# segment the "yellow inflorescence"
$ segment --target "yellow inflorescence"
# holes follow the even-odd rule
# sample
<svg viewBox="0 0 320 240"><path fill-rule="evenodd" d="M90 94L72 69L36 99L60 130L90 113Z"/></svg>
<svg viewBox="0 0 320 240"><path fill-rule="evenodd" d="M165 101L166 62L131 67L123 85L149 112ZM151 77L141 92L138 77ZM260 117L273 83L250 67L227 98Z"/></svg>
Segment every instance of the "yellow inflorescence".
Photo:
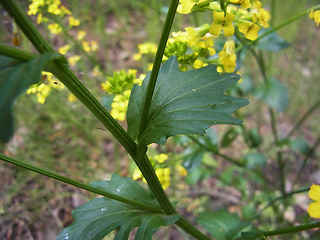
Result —
<svg viewBox="0 0 320 240"><path fill-rule="evenodd" d="M312 10L309 14L309 18L314 20L317 26L318 27L320 23L320 10L314 11Z"/></svg>
<svg viewBox="0 0 320 240"><path fill-rule="evenodd" d="M42 82L35 84L31 85L27 91L27 94L36 94L37 98L37 100L40 104L44 104L46 100L46 99L50 93L52 88L59 89L65 88L61 82L54 78L54 76L49 72L42 71Z"/></svg>
<svg viewBox="0 0 320 240"><path fill-rule="evenodd" d="M320 219L320 186L315 184L313 184L310 189L309 194L310 199L314 200L314 202L310 203L310 204L307 211L308 211L308 214L313 218L315 218Z"/></svg>
<svg viewBox="0 0 320 240"><path fill-rule="evenodd" d="M225 72L234 72L236 65L236 59L235 48L235 44L233 40L229 40L225 42L223 50L219 52L219 59L221 64L224 71Z"/></svg>
<svg viewBox="0 0 320 240"><path fill-rule="evenodd" d="M166 189L170 187L171 183L172 172L176 173L180 176L184 176L188 175L186 170L183 166L179 164L175 164L174 166L169 166L169 162L167 165L166 163L168 159L168 155L162 153L158 155L151 156L150 159L152 165L155 169L155 172L163 188ZM133 180L135 180L142 179L145 183L145 179L144 179L142 174L138 168L135 168L135 169L132 175Z"/></svg>
<svg viewBox="0 0 320 240"><path fill-rule="evenodd" d="M32 0L29 6L28 15L36 15L36 20L37 24L46 23L45 25L52 34L57 35L80 25L80 20L72 16L72 12L68 8L61 4L61 0ZM32 93L36 94L39 103L44 103L46 98L50 93L51 88L47 85L42 83L43 84L36 84L30 87L28 91L29 94ZM79 30L76 35L76 39L80 42L81 47L82 46L84 51L89 52L93 52L98 50L98 44L95 40L87 41L85 39L87 33L83 30ZM70 53L74 45L66 44L58 48L58 52L63 55ZM67 58L70 66L75 66L80 59L81 59L79 55L75 55ZM73 101L73 98L69 98L69 102ZM63 22L68 22L68 24L62 25ZM55 19L54 23L51 19ZM54 86L56 88L58 87Z"/></svg>
<svg viewBox="0 0 320 240"><path fill-rule="evenodd" d="M101 85L103 90L114 96L111 106L112 107L111 114L114 118L121 121L125 120L126 113L131 90L134 84L140 85L145 76L141 74L139 78L136 77L138 71L130 68L127 73L123 70L118 72L114 72L114 74L112 77L108 77L106 82Z"/></svg>
<svg viewBox="0 0 320 240"><path fill-rule="evenodd" d="M213 63L218 65L218 70L222 72L235 72L236 68L236 47L234 43L233 52L226 52L225 48L216 54L216 50L214 47L214 40L223 34L226 39L227 44L231 44L232 38L236 30L244 37L252 41L256 40L260 29L269 27L270 13L262 7L262 3L258 0L226 0L224 4L219 1L197 0L179 0L179 5L177 11L182 14L187 14L193 11L204 10L212 11L212 21L211 25L206 24L197 28L191 27L185 28L185 31L173 32L171 38L169 38L164 55L163 61L167 60L170 56L175 55L178 59L181 71L186 71L190 67L197 69ZM132 58L138 62L144 54L155 54L156 50L156 46L150 43L146 43L139 45L139 52ZM316 13L311 12L309 16L313 19L320 19ZM223 9L221 7L225 5Z"/></svg>

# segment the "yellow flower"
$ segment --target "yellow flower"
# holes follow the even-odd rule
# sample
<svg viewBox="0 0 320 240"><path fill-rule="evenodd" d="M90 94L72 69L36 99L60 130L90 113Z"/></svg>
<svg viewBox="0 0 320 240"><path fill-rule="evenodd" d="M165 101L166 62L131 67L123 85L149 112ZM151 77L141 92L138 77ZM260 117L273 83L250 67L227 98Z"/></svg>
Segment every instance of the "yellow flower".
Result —
<svg viewBox="0 0 320 240"><path fill-rule="evenodd" d="M267 28L269 27L269 23L270 17L271 17L269 12L268 11L264 9L260 9L258 13L259 23L262 27Z"/></svg>
<svg viewBox="0 0 320 240"><path fill-rule="evenodd" d="M67 45L64 46L59 48L58 51L60 54L64 55L70 50L71 46L67 44Z"/></svg>
<svg viewBox="0 0 320 240"><path fill-rule="evenodd" d="M238 27L239 31L245 35L247 39L252 40L253 40L257 39L258 35L258 31L260 30L260 27L256 24L252 22L241 22Z"/></svg>
<svg viewBox="0 0 320 240"><path fill-rule="evenodd" d="M116 119L120 121L124 121L126 116L127 108L131 91L132 90L127 90L121 95L119 95L115 96L111 105L112 109L110 114Z"/></svg>
<svg viewBox="0 0 320 240"><path fill-rule="evenodd" d="M46 3L48 4L48 8L47 10L48 12L53 14L56 15L60 15L62 12L60 8L59 7L61 3L60 0L56 0L50 3Z"/></svg>
<svg viewBox="0 0 320 240"><path fill-rule="evenodd" d="M162 163L163 163L168 159L168 155L162 153L158 155L153 156L155 157L154 158L157 162Z"/></svg>
<svg viewBox="0 0 320 240"><path fill-rule="evenodd" d="M157 45L153 43L149 42L145 42L147 43L139 44L138 46L140 55L141 54L146 54L151 53L155 54L157 50Z"/></svg>
<svg viewBox="0 0 320 240"><path fill-rule="evenodd" d="M51 87L43 83L39 84L37 84L31 85L27 91L27 94L36 94L37 98L37 100L40 104L44 104L45 101L47 97L50 93L51 89Z"/></svg>
<svg viewBox="0 0 320 240"><path fill-rule="evenodd" d="M62 11L62 12L68 15L71 15L72 14L70 10L64 6L62 4L60 8Z"/></svg>
<svg viewBox="0 0 320 240"><path fill-rule="evenodd" d="M169 168L158 168L160 169L156 169L155 172L163 188L166 189L170 186L170 175L171 169Z"/></svg>
<svg viewBox="0 0 320 240"><path fill-rule="evenodd" d="M36 23L39 24L41 23L43 18L42 17L42 13L39 13L37 16Z"/></svg>
<svg viewBox="0 0 320 240"><path fill-rule="evenodd" d="M197 59L196 59L193 64L193 68L198 69L202 67L203 67L204 64L201 60Z"/></svg>
<svg viewBox="0 0 320 240"><path fill-rule="evenodd" d="M148 63L147 67L148 71L152 71L153 65L153 63Z"/></svg>
<svg viewBox="0 0 320 240"><path fill-rule="evenodd" d="M74 26L79 26L80 24L80 20L75 18L71 16L69 18L69 26L73 27Z"/></svg>
<svg viewBox="0 0 320 240"><path fill-rule="evenodd" d="M91 51L96 51L98 48L98 43L94 40L93 39L90 43L91 47Z"/></svg>
<svg viewBox="0 0 320 240"><path fill-rule="evenodd" d="M61 32L62 30L62 28L56 23L51 23L53 24L49 24L48 27L49 31L53 34L57 34Z"/></svg>
<svg viewBox="0 0 320 240"><path fill-rule="evenodd" d="M258 10L262 7L262 3L258 0L251 0L253 7Z"/></svg>
<svg viewBox="0 0 320 240"><path fill-rule="evenodd" d="M47 85L56 89L63 89L64 87L64 85L57 79L56 79L52 73L44 71L42 71L42 82Z"/></svg>
<svg viewBox="0 0 320 240"><path fill-rule="evenodd" d="M243 9L247 9L251 7L251 5L250 0L231 0L229 1L233 4L241 4L241 8Z"/></svg>
<svg viewBox="0 0 320 240"><path fill-rule="evenodd" d="M43 0L34 0L29 6L28 15L36 15L38 12L39 8L45 5L45 1Z"/></svg>
<svg viewBox="0 0 320 240"><path fill-rule="evenodd" d="M176 165L176 167L175 167L178 172L179 176L186 176L187 174L187 170L181 165Z"/></svg>
<svg viewBox="0 0 320 240"><path fill-rule="evenodd" d="M68 60L70 66L75 66L78 61L80 60L80 56L78 55L74 55L76 56L69 57Z"/></svg>
<svg viewBox="0 0 320 240"><path fill-rule="evenodd" d="M233 72L235 71L236 63L235 44L233 40L230 40L225 42L223 50L220 52L219 53L219 61L222 63L224 72ZM221 69L217 71L219 72L223 69Z"/></svg>
<svg viewBox="0 0 320 240"><path fill-rule="evenodd" d="M190 13L193 7L197 2L197 0L179 0L180 4L178 7L177 12L181 14L186 14Z"/></svg>
<svg viewBox="0 0 320 240"><path fill-rule="evenodd" d="M309 194L308 194L311 199L315 201L311 203L310 204L307 211L308 211L308 214L313 218L315 218L320 219L320 186L318 185L313 184L310 189Z"/></svg>
<svg viewBox="0 0 320 240"><path fill-rule="evenodd" d="M227 37L234 35L234 29L233 22L236 16L231 13L226 13L226 15L225 16L224 12L220 12L214 11L213 14L213 22L209 30L210 33L214 36L219 36L220 33L223 28L224 34Z"/></svg>
<svg viewBox="0 0 320 240"><path fill-rule="evenodd" d="M143 176L141 172L138 168L135 168L134 173L133 171L132 179L135 180L142 178Z"/></svg>
<svg viewBox="0 0 320 240"><path fill-rule="evenodd" d="M320 23L320 10L315 11L311 10L311 12L309 14L309 18L314 20L317 26L318 27Z"/></svg>
<svg viewBox="0 0 320 240"><path fill-rule="evenodd" d="M83 47L84 51L89 52L91 51L90 43L87 41L82 41L82 49Z"/></svg>
<svg viewBox="0 0 320 240"><path fill-rule="evenodd" d="M79 40L79 41L84 39L86 35L86 31L82 30L80 30L77 34L77 40Z"/></svg>
<svg viewBox="0 0 320 240"><path fill-rule="evenodd" d="M76 101L77 99L71 92L68 97L68 101L71 102L71 103Z"/></svg>

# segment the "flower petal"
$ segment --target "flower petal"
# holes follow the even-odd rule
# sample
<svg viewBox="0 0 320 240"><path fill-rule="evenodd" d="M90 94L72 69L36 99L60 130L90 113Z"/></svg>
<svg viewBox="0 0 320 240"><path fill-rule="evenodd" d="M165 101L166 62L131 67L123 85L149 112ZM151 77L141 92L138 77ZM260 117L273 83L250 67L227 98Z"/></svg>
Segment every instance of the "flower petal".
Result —
<svg viewBox="0 0 320 240"><path fill-rule="evenodd" d="M219 36L220 33L222 28L222 24L217 24L214 22L213 22L209 30L210 33L214 36Z"/></svg>
<svg viewBox="0 0 320 240"><path fill-rule="evenodd" d="M307 212L308 210L309 215L313 218L315 218L320 219L320 202L312 202L309 206Z"/></svg>
<svg viewBox="0 0 320 240"><path fill-rule="evenodd" d="M320 201L320 186L315 184L313 184L310 189L309 193L308 194L311 199L315 201Z"/></svg>

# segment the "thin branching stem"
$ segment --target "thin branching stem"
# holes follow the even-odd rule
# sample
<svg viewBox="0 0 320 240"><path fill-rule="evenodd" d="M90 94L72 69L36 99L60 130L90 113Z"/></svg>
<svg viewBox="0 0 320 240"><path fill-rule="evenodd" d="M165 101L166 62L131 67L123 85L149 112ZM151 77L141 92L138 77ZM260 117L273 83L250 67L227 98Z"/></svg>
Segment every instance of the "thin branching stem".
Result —
<svg viewBox="0 0 320 240"><path fill-rule="evenodd" d="M145 210L155 212L161 212L163 211L159 208L158 208L144 204L141 202L123 197L119 195L107 192L91 186L72 179L63 176L58 174L33 165L28 163L25 161L21 161L7 156L1 153L0 154L0 159L4 161L23 168L40 174L59 181L79 188L97 194L104 196L108 198L116 200L136 207Z"/></svg>

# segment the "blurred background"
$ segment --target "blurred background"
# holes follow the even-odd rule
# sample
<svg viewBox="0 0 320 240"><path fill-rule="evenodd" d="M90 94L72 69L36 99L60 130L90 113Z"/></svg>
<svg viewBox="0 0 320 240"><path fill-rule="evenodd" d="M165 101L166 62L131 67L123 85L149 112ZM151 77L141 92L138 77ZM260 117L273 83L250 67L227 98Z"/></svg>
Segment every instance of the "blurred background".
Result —
<svg viewBox="0 0 320 240"><path fill-rule="evenodd" d="M67 89L52 89L44 104L38 102L36 95L23 93L14 105L16 133L9 143L0 145L0 151L7 155L86 183L93 181L110 179L113 173L125 176L132 177L135 167L133 162L120 145L88 110L79 101L74 100ZM85 38L93 47L92 40L97 44L96 49L85 53L76 48L66 53L66 57L80 56L75 66L70 66L82 82L104 105L109 105L106 93L101 86L114 71L136 69L141 73L147 73L146 62L133 60L133 56L138 52L138 44L146 42L158 43L170 0L128 0L108 1L70 0L61 2L72 12L73 17L80 20L80 24L69 29L68 33L76 39L79 31L85 31ZM194 155L192 162L200 158L203 164L194 168L198 169L184 177L172 176L171 185L167 191L172 200L178 203L178 210L193 221L193 216L207 209L225 208L232 212L238 212L243 219L250 218L256 209L279 195L273 186L277 180L275 157L275 152L272 148L272 132L266 106L254 96L253 91L248 91L244 97L251 99L250 105L240 110L248 129L256 128L264 141L259 147L259 151L264 153L265 160L254 174L225 160L220 156L210 152ZM17 167L0 162L0 239L55 239L64 227L72 222L71 210L95 197L95 195ZM274 54L269 71L286 85L289 93L289 105L284 112L277 114L278 130L280 138L286 136L296 123L320 98L320 57L319 53L320 31L312 20L306 16L278 32L279 36L291 43L291 47ZM308 151L316 142L320 134L319 105L295 134L296 139L302 139L298 147L284 147L283 152L288 192L291 188L296 174L303 160L309 154L308 163L294 189L310 187L313 182L320 183L319 160L320 150L317 145L313 152ZM305 193L295 196L280 215L281 206L268 209L255 224L263 229L272 229L280 226L284 222L294 225L310 220L305 211L310 201ZM0 38L2 43L13 44L17 39L22 50L35 51L26 38L14 25L4 10L0 6L1 16ZM319 2L311 1L289 0L291 1L275 1L277 5L274 20L275 25ZM151 146L151 151L167 154L177 161L187 161L188 157L185 151L189 146L186 137L171 138L165 146ZM212 22L211 12L194 12L188 15L177 14L172 31L181 31L188 26L198 26ZM240 72L254 88L261 78L257 65L249 53ZM240 160L244 154L250 153L250 149L246 148L239 135L222 149L221 153ZM73 42L63 34L50 34L44 23L39 25L39 29L53 45L57 49ZM153 239L189 239L181 230L175 227L166 228L155 235ZM298 235L280 237L274 239L319 239L319 234L303 233ZM221 140L225 133L231 129L227 126L214 126L213 130L216 137ZM30 1L19 1L19 3L27 12ZM270 10L270 1L262 1L266 9ZM100 72L90 58L100 65ZM33 21L37 21L36 16L30 16ZM126 128L124 120L121 125ZM239 132L237 125L234 131ZM111 235L104 239L112 239Z"/></svg>

